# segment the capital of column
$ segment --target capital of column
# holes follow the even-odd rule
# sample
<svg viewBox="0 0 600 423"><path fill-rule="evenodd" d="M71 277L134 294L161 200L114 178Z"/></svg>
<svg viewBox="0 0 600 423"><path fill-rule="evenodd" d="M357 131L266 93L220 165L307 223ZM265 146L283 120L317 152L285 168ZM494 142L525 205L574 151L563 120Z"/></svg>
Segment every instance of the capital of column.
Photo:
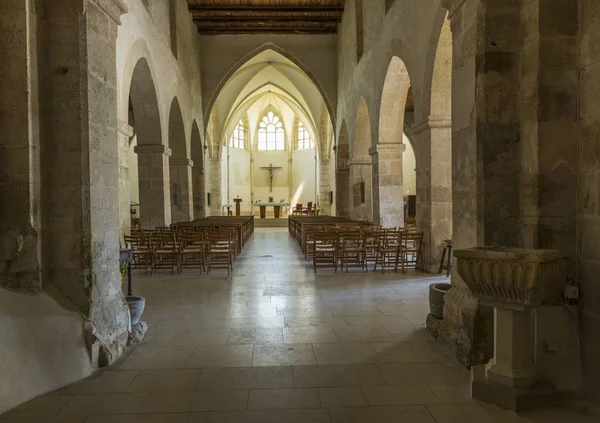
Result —
<svg viewBox="0 0 600 423"><path fill-rule="evenodd" d="M210 157L209 160L211 162L221 162L222 160L221 158L217 157Z"/></svg>
<svg viewBox="0 0 600 423"><path fill-rule="evenodd" d="M325 164L327 164L331 163L331 159L327 158L319 158L319 162Z"/></svg>
<svg viewBox="0 0 600 423"><path fill-rule="evenodd" d="M171 158L169 163L173 166L187 166L192 167L194 166L194 162L190 159L186 158Z"/></svg>
<svg viewBox="0 0 600 423"><path fill-rule="evenodd" d="M377 145L369 149L369 154L372 156L379 153L396 153L400 154L406 150L406 145L402 143L378 143Z"/></svg>
<svg viewBox="0 0 600 423"><path fill-rule="evenodd" d="M95 4L101 9L118 25L122 24L121 23L120 16L128 12L128 8L126 4L121 0L87 0L87 1Z"/></svg>
<svg viewBox="0 0 600 423"><path fill-rule="evenodd" d="M126 122L119 119L118 118L117 125L117 132L127 137L131 137L134 135L134 131L132 126L131 126Z"/></svg>
<svg viewBox="0 0 600 423"><path fill-rule="evenodd" d="M169 157L172 155L172 150L168 147L164 145L160 144L139 144L133 148L136 154L163 154Z"/></svg>
<svg viewBox="0 0 600 423"><path fill-rule="evenodd" d="M371 166L372 164L373 163L369 160L364 160L357 159L353 160L349 160L348 163L348 168L355 166Z"/></svg>
<svg viewBox="0 0 600 423"><path fill-rule="evenodd" d="M413 135L417 135L427 130L433 129L452 128L452 122L450 117L444 116L429 116L428 118L418 123L414 123L411 127L411 131Z"/></svg>

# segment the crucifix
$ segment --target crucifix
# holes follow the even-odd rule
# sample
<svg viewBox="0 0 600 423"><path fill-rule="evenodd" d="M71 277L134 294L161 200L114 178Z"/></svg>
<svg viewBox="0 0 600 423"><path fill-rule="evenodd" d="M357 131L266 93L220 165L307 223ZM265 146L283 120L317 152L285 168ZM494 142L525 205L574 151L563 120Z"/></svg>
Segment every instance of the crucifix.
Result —
<svg viewBox="0 0 600 423"><path fill-rule="evenodd" d="M261 169L264 169L268 171L269 172L270 190L270 194L272 191L273 176L273 171L279 169L281 169L281 167L273 167L271 162L270 167L261 167Z"/></svg>

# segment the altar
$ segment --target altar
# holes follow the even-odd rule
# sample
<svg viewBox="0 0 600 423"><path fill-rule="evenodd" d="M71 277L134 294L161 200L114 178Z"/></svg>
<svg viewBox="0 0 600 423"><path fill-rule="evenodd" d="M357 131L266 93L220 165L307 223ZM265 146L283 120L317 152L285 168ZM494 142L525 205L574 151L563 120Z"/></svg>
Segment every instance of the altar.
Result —
<svg viewBox="0 0 600 423"><path fill-rule="evenodd" d="M256 207L259 207L260 213L260 218L262 219L266 218L266 208L272 206L274 209L274 218L280 218L281 212L282 207L287 209L289 215L289 203L275 202L254 202L252 209L252 215L254 216Z"/></svg>

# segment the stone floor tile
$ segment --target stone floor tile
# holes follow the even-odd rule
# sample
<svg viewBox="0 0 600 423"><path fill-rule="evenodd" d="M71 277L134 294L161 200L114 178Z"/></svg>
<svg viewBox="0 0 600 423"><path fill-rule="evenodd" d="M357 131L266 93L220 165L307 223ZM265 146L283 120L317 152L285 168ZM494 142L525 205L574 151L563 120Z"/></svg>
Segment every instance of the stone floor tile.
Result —
<svg viewBox="0 0 600 423"><path fill-rule="evenodd" d="M180 368L184 368L192 353L194 347L184 346L150 346L142 345L137 348L128 356L116 365L116 368L121 370L128 369L157 369Z"/></svg>
<svg viewBox="0 0 600 423"><path fill-rule="evenodd" d="M197 385L197 390L241 389L260 389L293 388L293 380L292 367L287 367L253 367L231 368L207 368L203 370Z"/></svg>
<svg viewBox="0 0 600 423"><path fill-rule="evenodd" d="M330 414L332 423L389 423L396 422L419 423L441 423L436 421L424 406L399 406L397 407L367 407L330 409ZM466 420L460 423L473 422L481 423L475 420Z"/></svg>
<svg viewBox="0 0 600 423"><path fill-rule="evenodd" d="M425 385L406 385L402 386L375 386L363 388L364 394L370 406L385 406L408 405L415 405L436 404L441 402L437 396Z"/></svg>
<svg viewBox="0 0 600 423"><path fill-rule="evenodd" d="M332 306L330 307L334 316L339 317L369 316L381 316L382 314L376 307L372 306L363 306L352 304L346 304L348 305Z"/></svg>
<svg viewBox="0 0 600 423"><path fill-rule="evenodd" d="M453 363L401 363L397 364L377 364L381 374L385 379L388 385L407 385L430 384L459 384L470 383L470 372L467 370Z"/></svg>
<svg viewBox="0 0 600 423"><path fill-rule="evenodd" d="M88 417L85 421L85 423L187 423L189 417L189 413L171 413L167 414L149 414L127 415L94 416Z"/></svg>
<svg viewBox="0 0 600 423"><path fill-rule="evenodd" d="M454 403L471 402L471 388L470 384L454 384L452 385L429 385L429 387L442 403Z"/></svg>
<svg viewBox="0 0 600 423"><path fill-rule="evenodd" d="M229 335L229 328L209 328L189 327L185 327L179 329L171 339L170 345L181 346L195 346L218 345L226 345Z"/></svg>
<svg viewBox="0 0 600 423"><path fill-rule="evenodd" d="M414 326L409 320L402 316L351 316L345 318L349 326L378 326L401 325L407 325Z"/></svg>
<svg viewBox="0 0 600 423"><path fill-rule="evenodd" d="M149 399L149 394L143 393L119 393L115 394L75 395L60 412L64 415L95 415L118 414L131 414L140 413L144 403Z"/></svg>
<svg viewBox="0 0 600 423"><path fill-rule="evenodd" d="M359 387L335 387L333 388L320 388L318 389L322 407L327 408L335 408L358 407L366 406L368 405L362 389Z"/></svg>
<svg viewBox="0 0 600 423"><path fill-rule="evenodd" d="M438 423L463 423L469 421L480 423L510 423L517 422L517 416L512 414L507 413L502 416L500 413L489 412L477 403L466 403L464 404L444 404L428 405L427 407Z"/></svg>
<svg viewBox="0 0 600 423"><path fill-rule="evenodd" d="M372 342L371 345L377 353L377 363L417 363L422 362L426 363L433 362L440 362L447 361L445 357L441 356L437 351L433 343L426 342L422 343L416 342Z"/></svg>
<svg viewBox="0 0 600 423"><path fill-rule="evenodd" d="M311 344L285 344L281 345L254 345L254 354L252 362L252 366L285 366L308 365L315 365L317 364L313 348Z"/></svg>
<svg viewBox="0 0 600 423"><path fill-rule="evenodd" d="M168 369L166 370L141 370L133 382L129 387L128 392L186 391L191 391L195 390L197 384L202 370L196 369Z"/></svg>
<svg viewBox="0 0 600 423"><path fill-rule="evenodd" d="M231 329L226 345L249 344L283 344L283 336L281 328L253 328L251 329Z"/></svg>
<svg viewBox="0 0 600 423"><path fill-rule="evenodd" d="M144 406L142 412L145 413L167 413L190 412L206 411L229 410L242 410L246 409L248 397L248 391L244 390L230 390L226 391L207 391L185 392L153 393Z"/></svg>
<svg viewBox="0 0 600 423"><path fill-rule="evenodd" d="M293 368L295 387L336 387L361 386L384 385L385 382L375 365L371 364L357 364L353 365L329 365L307 366L298 366Z"/></svg>
<svg viewBox="0 0 600 423"><path fill-rule="evenodd" d="M344 318L340 317L316 316L310 317L285 317L285 327L298 327L321 326L333 327L342 326L348 326L348 324Z"/></svg>
<svg viewBox="0 0 600 423"><path fill-rule="evenodd" d="M362 343L321 343L313 345L318 364L322 365L331 364L377 363L377 357L376 353L369 343L364 342Z"/></svg>
<svg viewBox="0 0 600 423"><path fill-rule="evenodd" d="M302 327L284 328L283 333L284 343L288 344L299 343L309 343L332 342L338 342L339 340L333 327L321 326L310 326L308 327Z"/></svg>
<svg viewBox="0 0 600 423"><path fill-rule="evenodd" d="M324 410L253 410L251 411L221 412L192 414L188 423L331 423L328 411Z"/></svg>
<svg viewBox="0 0 600 423"><path fill-rule="evenodd" d="M386 341L393 341L394 339L383 326L356 326L352 327L338 327L334 329L341 343L342 342L363 342Z"/></svg>
<svg viewBox="0 0 600 423"><path fill-rule="evenodd" d="M251 366L253 353L253 345L233 345L229 346L204 346L195 348L187 364L187 368L225 367L246 367Z"/></svg>
<svg viewBox="0 0 600 423"><path fill-rule="evenodd" d="M435 342L435 339L429 334L424 326L406 325L386 325L385 327L387 331L391 334L396 341L405 342Z"/></svg>
<svg viewBox="0 0 600 423"><path fill-rule="evenodd" d="M92 376L72 385L63 390L63 392L74 394L116 393L126 392L128 388L136 377L139 371L135 370L129 370L113 371L107 370Z"/></svg>
<svg viewBox="0 0 600 423"><path fill-rule="evenodd" d="M262 294L264 296L298 296L299 294L298 290L296 289L292 289L285 287L269 287L271 288L267 288L263 289Z"/></svg>
<svg viewBox="0 0 600 423"><path fill-rule="evenodd" d="M32 400L10 411L3 416L6 417L44 417L53 416L59 413L72 398L70 395L46 395Z"/></svg>
<svg viewBox="0 0 600 423"><path fill-rule="evenodd" d="M321 405L317 389L305 388L299 388L295 389L280 389L252 390L249 394L248 409L262 410L269 409L302 409L319 408Z"/></svg>

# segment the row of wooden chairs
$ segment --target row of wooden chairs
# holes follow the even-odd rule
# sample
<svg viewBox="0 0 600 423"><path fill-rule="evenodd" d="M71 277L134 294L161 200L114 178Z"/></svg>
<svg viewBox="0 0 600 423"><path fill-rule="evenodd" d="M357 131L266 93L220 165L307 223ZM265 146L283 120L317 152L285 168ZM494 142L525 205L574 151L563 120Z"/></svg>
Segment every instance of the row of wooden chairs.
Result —
<svg viewBox="0 0 600 423"><path fill-rule="evenodd" d="M215 268L227 268L228 274L233 271L233 264L238 251L234 228L180 228L176 229L161 227L151 231L133 231L131 236L125 236L125 243L127 248L132 250L132 259L130 265L134 269L141 269L148 273L155 273L160 269L169 269L173 275L176 269L180 276L184 268L195 268L208 273Z"/></svg>
<svg viewBox="0 0 600 423"><path fill-rule="evenodd" d="M375 272L379 266L383 274L387 270L401 271L404 273L411 268L417 269L420 263L423 233L398 229L386 229L374 228L362 229L350 228L343 230L316 230L309 232L307 239L307 246L306 257L312 258L315 273L319 267L333 267L336 272L339 265L348 272L350 267L359 268L368 272L368 268L371 263Z"/></svg>

